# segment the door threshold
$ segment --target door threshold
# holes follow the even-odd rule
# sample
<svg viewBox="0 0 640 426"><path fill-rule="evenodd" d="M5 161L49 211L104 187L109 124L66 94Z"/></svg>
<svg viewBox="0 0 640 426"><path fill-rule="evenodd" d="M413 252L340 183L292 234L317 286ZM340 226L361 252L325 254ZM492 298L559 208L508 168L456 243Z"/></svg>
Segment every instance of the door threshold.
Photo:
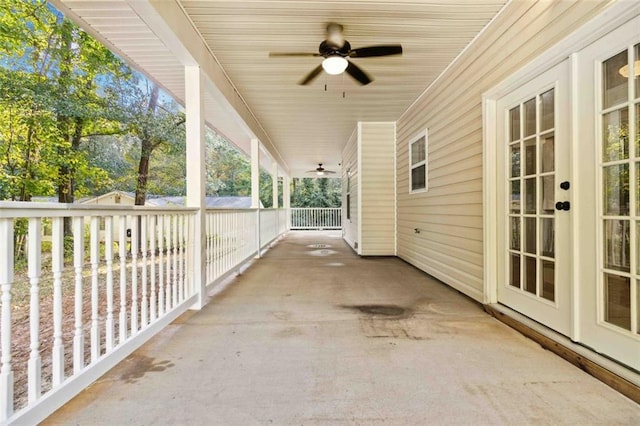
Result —
<svg viewBox="0 0 640 426"><path fill-rule="evenodd" d="M487 313L539 344L544 348L556 354L632 400L640 404L640 373L632 369L622 365L586 347L572 341L568 338L517 312L501 304L488 304L483 306Z"/></svg>

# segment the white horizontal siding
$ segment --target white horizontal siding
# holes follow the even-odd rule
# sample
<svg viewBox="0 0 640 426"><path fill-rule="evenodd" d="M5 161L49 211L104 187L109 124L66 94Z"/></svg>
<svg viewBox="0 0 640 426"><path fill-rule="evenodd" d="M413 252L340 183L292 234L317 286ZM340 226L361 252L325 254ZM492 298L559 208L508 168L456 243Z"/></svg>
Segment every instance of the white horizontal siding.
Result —
<svg viewBox="0 0 640 426"><path fill-rule="evenodd" d="M395 215L395 123L359 123L360 130L361 186L361 242L363 255L395 255L395 240L396 236Z"/></svg>
<svg viewBox="0 0 640 426"><path fill-rule="evenodd" d="M482 133L482 94L560 40L603 9L608 2L567 0L559 2L512 2L458 59L456 63L413 104L397 122L397 167L398 255L410 263L476 299L483 301ZM428 153L429 163L429 192L409 195L408 183L408 141L425 128L429 129Z"/></svg>

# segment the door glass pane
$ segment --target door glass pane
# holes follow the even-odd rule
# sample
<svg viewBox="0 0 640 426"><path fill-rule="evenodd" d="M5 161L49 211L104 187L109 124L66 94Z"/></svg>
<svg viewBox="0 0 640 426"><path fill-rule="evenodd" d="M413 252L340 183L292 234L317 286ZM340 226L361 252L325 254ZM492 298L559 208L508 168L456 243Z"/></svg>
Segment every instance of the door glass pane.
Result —
<svg viewBox="0 0 640 426"><path fill-rule="evenodd" d="M605 301L605 321L623 328L630 330L631 326L630 282L630 278L604 273L604 279Z"/></svg>
<svg viewBox="0 0 640 426"><path fill-rule="evenodd" d="M524 137L530 136L536 133L536 98L534 98L524 103Z"/></svg>
<svg viewBox="0 0 640 426"><path fill-rule="evenodd" d="M634 48L634 60L635 92L635 98L640 97L640 44L636 44Z"/></svg>
<svg viewBox="0 0 640 426"><path fill-rule="evenodd" d="M519 177L520 175L520 148L519 144L516 144L511 146L511 177Z"/></svg>
<svg viewBox="0 0 640 426"><path fill-rule="evenodd" d="M541 234L540 236L541 240L540 242L541 252L543 256L554 258L554 218L541 218Z"/></svg>
<svg viewBox="0 0 640 426"><path fill-rule="evenodd" d="M640 275L640 221L639 221L637 222L636 223L636 273ZM640 287L638 293L638 294L640 298ZM640 304L639 302L638 307L640 310ZM639 316L639 321L640 319L640 314ZM640 282L638 285L640 286Z"/></svg>
<svg viewBox="0 0 640 426"><path fill-rule="evenodd" d="M617 164L619 165L608 166L603 168L603 188L604 210L604 215L611 215L620 216L629 214L629 169L628 164Z"/></svg>
<svg viewBox="0 0 640 426"><path fill-rule="evenodd" d="M534 257L525 256L525 275L524 273L525 283L524 282L525 287L524 290L532 294L536 294L536 275L537 277L536 270L536 258Z"/></svg>
<svg viewBox="0 0 640 426"><path fill-rule="evenodd" d="M541 212L543 214L554 214L555 202L555 177L552 175L548 176L541 177L542 185Z"/></svg>
<svg viewBox="0 0 640 426"><path fill-rule="evenodd" d="M554 127L554 88L540 95L541 101L541 125L540 132L550 129Z"/></svg>
<svg viewBox="0 0 640 426"><path fill-rule="evenodd" d="M542 172L550 172L555 170L554 163L554 134L553 133L545 135L541 139L541 166Z"/></svg>
<svg viewBox="0 0 640 426"><path fill-rule="evenodd" d="M533 178L525 179L525 186L524 190L525 196L525 214L536 214L536 177Z"/></svg>
<svg viewBox="0 0 640 426"><path fill-rule="evenodd" d="M628 272L630 271L630 222L626 220L603 220L604 234L604 268Z"/></svg>
<svg viewBox="0 0 640 426"><path fill-rule="evenodd" d="M525 234L524 247L524 251L531 254L536 254L536 218L524 218L525 229L524 230Z"/></svg>
<svg viewBox="0 0 640 426"><path fill-rule="evenodd" d="M541 263L542 292L541 296L546 299L551 301L555 301L555 262L547 260L542 260Z"/></svg>
<svg viewBox="0 0 640 426"><path fill-rule="evenodd" d="M636 201L636 215L640 215L640 162L635 162L636 178L635 195ZM640 234L637 234L639 238L640 241Z"/></svg>
<svg viewBox="0 0 640 426"><path fill-rule="evenodd" d="M636 157L640 157L640 104L639 104L637 105L636 106ZM640 68L640 65L638 65L638 68ZM640 83L637 84L640 86Z"/></svg>
<svg viewBox="0 0 640 426"><path fill-rule="evenodd" d="M629 129L628 110L625 106L625 108L608 113L603 115L603 162L620 160L628 158L629 154L628 133Z"/></svg>
<svg viewBox="0 0 640 426"><path fill-rule="evenodd" d="M509 114L510 126L510 141L514 141L520 139L520 106L512 109Z"/></svg>
<svg viewBox="0 0 640 426"><path fill-rule="evenodd" d="M603 108L606 109L627 100L627 96L628 78L624 76L624 67L628 65L627 50L625 50L605 61L603 64Z"/></svg>
<svg viewBox="0 0 640 426"><path fill-rule="evenodd" d="M531 175L536 173L536 143L535 139L531 139L524 142L525 158L525 172L524 170L525 175Z"/></svg>
<svg viewBox="0 0 640 426"><path fill-rule="evenodd" d="M515 180L511 182L511 200L510 207L511 213L519 213L521 210L521 199L520 180Z"/></svg>
<svg viewBox="0 0 640 426"><path fill-rule="evenodd" d="M520 255L516 254L511 254L510 259L510 285L514 287L520 288Z"/></svg>
<svg viewBox="0 0 640 426"><path fill-rule="evenodd" d="M520 250L520 217L511 217L511 231L510 248L513 250Z"/></svg>

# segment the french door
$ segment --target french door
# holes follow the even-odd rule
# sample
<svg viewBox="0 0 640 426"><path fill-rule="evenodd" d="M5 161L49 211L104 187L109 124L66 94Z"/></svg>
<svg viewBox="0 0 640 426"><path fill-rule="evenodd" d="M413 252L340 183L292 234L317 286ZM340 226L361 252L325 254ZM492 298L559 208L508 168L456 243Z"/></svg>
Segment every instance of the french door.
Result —
<svg viewBox="0 0 640 426"><path fill-rule="evenodd" d="M499 185L498 198L499 213L497 242L499 257L498 286L498 301L566 335L571 333L571 274L570 231L571 209L569 171L570 160L569 143L569 61L566 60L497 101L497 152L500 159L497 173Z"/></svg>
<svg viewBox="0 0 640 426"><path fill-rule="evenodd" d="M640 31L640 15L580 50L566 53L568 58L496 100L497 204L497 301L605 355L640 371Z"/></svg>
<svg viewBox="0 0 640 426"><path fill-rule="evenodd" d="M577 128L577 135L589 156L584 164L580 163L577 168L580 178L593 184L582 186L578 195L585 202L580 214L582 222L580 229L581 246L589 246L579 258L581 272L580 287L580 341L593 348L640 371L640 30L640 16L589 46L578 53L579 87L576 98L578 115L585 118Z"/></svg>

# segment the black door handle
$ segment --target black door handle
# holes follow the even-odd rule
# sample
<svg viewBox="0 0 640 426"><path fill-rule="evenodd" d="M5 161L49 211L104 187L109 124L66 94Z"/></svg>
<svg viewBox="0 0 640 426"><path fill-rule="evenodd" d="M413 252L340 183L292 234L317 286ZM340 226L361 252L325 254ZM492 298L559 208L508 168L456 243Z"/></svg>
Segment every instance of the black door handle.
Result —
<svg viewBox="0 0 640 426"><path fill-rule="evenodd" d="M560 201L555 204L556 209L559 210L569 211L570 209L570 202L568 201Z"/></svg>

